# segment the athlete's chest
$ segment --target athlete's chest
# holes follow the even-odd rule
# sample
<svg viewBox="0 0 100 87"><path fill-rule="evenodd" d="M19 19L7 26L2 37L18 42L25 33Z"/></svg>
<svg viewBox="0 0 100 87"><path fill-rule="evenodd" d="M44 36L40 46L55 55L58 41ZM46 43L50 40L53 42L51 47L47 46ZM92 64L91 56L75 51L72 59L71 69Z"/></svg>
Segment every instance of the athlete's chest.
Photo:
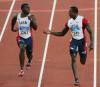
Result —
<svg viewBox="0 0 100 87"><path fill-rule="evenodd" d="M68 26L71 30L72 31L81 31L83 26L83 22L82 24L83 20L83 16L77 16L77 18L75 20L71 18L71 19L68 20Z"/></svg>
<svg viewBox="0 0 100 87"><path fill-rule="evenodd" d="M69 28L72 30L70 31L80 31L82 28L82 20L70 20L68 26L69 24Z"/></svg>
<svg viewBox="0 0 100 87"><path fill-rule="evenodd" d="M29 26L30 24L30 19L29 21L28 17L24 18L18 18L18 22L19 26Z"/></svg>
<svg viewBox="0 0 100 87"><path fill-rule="evenodd" d="M30 19L29 21L28 17L23 18L19 17L18 19L19 31L20 32L22 33L20 34L28 34L25 32L30 32ZM23 33L24 32L26 33Z"/></svg>

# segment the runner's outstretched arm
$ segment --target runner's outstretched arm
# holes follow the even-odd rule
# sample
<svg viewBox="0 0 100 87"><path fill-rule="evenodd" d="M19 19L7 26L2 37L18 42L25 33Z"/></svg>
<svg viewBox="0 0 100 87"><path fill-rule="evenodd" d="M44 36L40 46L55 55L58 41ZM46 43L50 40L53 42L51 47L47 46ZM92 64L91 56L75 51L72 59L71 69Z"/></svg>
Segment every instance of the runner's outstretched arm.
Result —
<svg viewBox="0 0 100 87"><path fill-rule="evenodd" d="M44 31L44 34L51 34L55 36L63 36L68 32L69 28L68 27L64 27L61 32L55 32L51 31L47 32Z"/></svg>

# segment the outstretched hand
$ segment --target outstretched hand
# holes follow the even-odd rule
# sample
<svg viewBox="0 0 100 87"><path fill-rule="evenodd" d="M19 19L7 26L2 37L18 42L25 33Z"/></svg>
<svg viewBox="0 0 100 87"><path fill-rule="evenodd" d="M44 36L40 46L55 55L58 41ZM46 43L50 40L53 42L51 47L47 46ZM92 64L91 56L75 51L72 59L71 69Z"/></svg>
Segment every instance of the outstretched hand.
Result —
<svg viewBox="0 0 100 87"><path fill-rule="evenodd" d="M46 34L50 34L51 32L52 31L47 31L49 32L45 31L42 33Z"/></svg>

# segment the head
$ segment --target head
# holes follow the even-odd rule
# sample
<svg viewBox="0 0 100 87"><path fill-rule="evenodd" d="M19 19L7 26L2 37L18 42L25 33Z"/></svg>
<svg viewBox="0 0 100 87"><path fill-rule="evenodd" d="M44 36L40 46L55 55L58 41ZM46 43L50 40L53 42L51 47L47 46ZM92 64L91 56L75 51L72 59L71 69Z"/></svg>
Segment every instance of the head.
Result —
<svg viewBox="0 0 100 87"><path fill-rule="evenodd" d="M76 19L75 18L77 17L78 13L78 8L76 6L72 6L71 8L70 6L69 14L70 18Z"/></svg>
<svg viewBox="0 0 100 87"><path fill-rule="evenodd" d="M31 13L30 12L30 7L28 3L23 3L21 6L22 13L27 14Z"/></svg>

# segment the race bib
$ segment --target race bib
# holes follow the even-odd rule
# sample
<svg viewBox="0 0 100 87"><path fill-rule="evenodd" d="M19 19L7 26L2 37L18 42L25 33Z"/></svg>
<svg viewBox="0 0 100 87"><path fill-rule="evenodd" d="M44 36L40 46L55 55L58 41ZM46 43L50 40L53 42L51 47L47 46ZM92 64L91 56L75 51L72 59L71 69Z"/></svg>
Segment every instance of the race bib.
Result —
<svg viewBox="0 0 100 87"><path fill-rule="evenodd" d="M80 27L79 29L78 25L72 25L71 29L73 36L79 36L80 34Z"/></svg>
<svg viewBox="0 0 100 87"><path fill-rule="evenodd" d="M25 35L29 33L29 27L25 27L21 26L19 30L20 30L19 33L20 31L20 35Z"/></svg>

